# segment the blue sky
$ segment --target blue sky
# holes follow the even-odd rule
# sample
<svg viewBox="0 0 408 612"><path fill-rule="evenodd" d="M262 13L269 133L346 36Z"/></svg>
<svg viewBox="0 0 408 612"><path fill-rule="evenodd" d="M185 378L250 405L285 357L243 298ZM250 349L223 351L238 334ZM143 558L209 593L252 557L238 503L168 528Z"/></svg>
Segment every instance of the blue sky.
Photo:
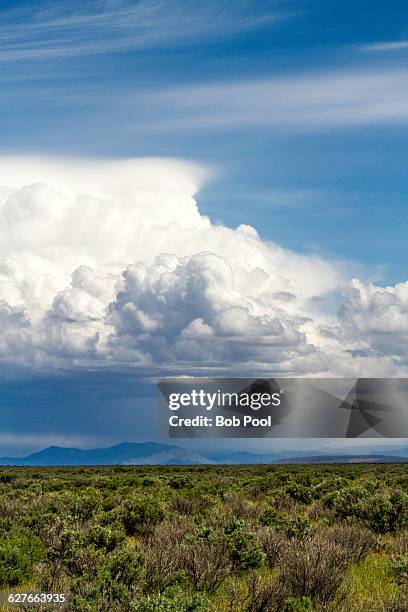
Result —
<svg viewBox="0 0 408 612"><path fill-rule="evenodd" d="M177 158L186 163L176 180L191 180L191 162L208 169L208 176L195 195L200 211L212 219L210 230L187 201L170 210L169 227L159 241L183 259L206 249L224 257L239 276L241 246L257 260L238 290L232 291L226 265L221 280L214 271L220 262L206 258L182 264L166 312L151 286L137 286L137 274L128 274L122 293L111 293L112 277L134 261L153 262L149 243L159 242L156 225L162 211L144 220L152 233L141 247L134 236L127 236L126 248L120 249L121 236L134 217L127 200L118 212L112 233L103 225L106 209L92 200L89 216L78 213L75 202L62 201L61 208L72 212L62 223L54 206L53 175L64 176L60 166L48 167L50 190L17 191L15 208L3 207L12 231L0 236L0 255L16 261L0 269L5 276L6 309L0 311L0 324L6 331L0 349L17 356L4 374L0 450L24 452L55 442L87 447L122 440L130 430L136 440L154 436L153 389L146 381L145 358L154 376L162 365L180 374L207 365L280 367L290 375L329 371L347 375L351 356L360 358L358 374L383 375L407 370L407 290L393 287L381 296L368 284L393 285L407 281L408 9L406 1L342 0L97 0L62 2L13 0L0 3L0 155L25 159L32 155L64 158L115 159L149 157ZM222 320L206 293L208 278L235 298L234 313ZM179 284L193 270L205 288L179 305ZM332 321L343 287L353 274L362 282L346 292L340 323ZM232 234L218 223L233 229L242 224L255 226L263 242L259 244L248 230ZM262 268L271 283L257 302L258 271ZM98 277L106 246L108 261L117 256L117 267ZM142 379L133 378L128 369L130 359L141 359ZM155 188L169 183L168 170L159 162ZM227 339L218 352L211 353L211 332ZM71 174L82 185L88 173L96 177L95 167L83 162L83 175ZM2 186L17 171L2 160ZM183 328L170 317L175 302L185 319ZM236 350L234 315L244 338ZM311 257L283 254L273 244ZM173 335L155 331L163 319ZM279 285L287 272L293 288ZM193 230L184 227L184 207ZM84 264L84 269L71 280L75 267ZM261 340L274 336L267 351ZM26 373L33 362L41 373ZM203 335L197 350L193 334ZM278 327L282 332L278 346L274 339ZM146 167L137 166L132 171L143 175ZM171 243L173 225L181 225ZM120 415L112 428L112 411ZM128 303L137 314L131 321ZM113 341L106 330L118 332Z"/></svg>
<svg viewBox="0 0 408 612"><path fill-rule="evenodd" d="M61 3L41 0L34 3L3 1L0 12L0 69L2 135L0 150L5 153L49 153L106 157L159 155L196 160L213 168L214 176L199 195L200 208L214 219L234 226L244 220L258 228L263 237L300 251L319 252L331 258L352 260L364 267L366 277L393 283L404 279L407 220L406 193L407 189L406 152L408 141L408 111L403 110L408 89L408 46L408 8L404 2L290 0L257 2L245 0L198 3L193 0L98 1Z"/></svg>

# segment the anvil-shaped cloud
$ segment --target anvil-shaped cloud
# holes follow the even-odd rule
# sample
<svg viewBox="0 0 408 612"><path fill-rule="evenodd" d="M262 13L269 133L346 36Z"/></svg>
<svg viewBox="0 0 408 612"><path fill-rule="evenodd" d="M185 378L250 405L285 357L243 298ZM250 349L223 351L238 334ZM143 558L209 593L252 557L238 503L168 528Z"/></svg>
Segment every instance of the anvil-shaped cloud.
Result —
<svg viewBox="0 0 408 612"><path fill-rule="evenodd" d="M408 302L407 282L385 290L356 281L351 285L343 265L317 257L298 254L262 240L254 228L241 223L236 229L213 223L199 211L195 197L209 172L198 165L176 160L158 159L133 159L121 161L26 158L0 158L0 355L3 363L24 365L37 369L96 367L133 367L142 372L155 370L252 373L263 371L291 375L390 375L407 371L406 345ZM337 317L322 307L329 296L340 290L345 294Z"/></svg>

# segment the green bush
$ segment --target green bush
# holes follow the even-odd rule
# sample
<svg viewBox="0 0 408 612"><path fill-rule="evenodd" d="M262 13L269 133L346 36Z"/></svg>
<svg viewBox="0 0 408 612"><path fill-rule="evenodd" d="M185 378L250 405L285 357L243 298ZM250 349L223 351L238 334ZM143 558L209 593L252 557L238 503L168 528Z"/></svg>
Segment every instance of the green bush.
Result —
<svg viewBox="0 0 408 612"><path fill-rule="evenodd" d="M155 526L164 519L165 515L164 505L156 498L152 495L144 494L134 494L124 500L121 510L123 523L127 535L143 535L151 532Z"/></svg>
<svg viewBox="0 0 408 612"><path fill-rule="evenodd" d="M134 599L136 595L140 596L144 570L143 565L144 558L136 551L126 546L105 557L105 562L100 564L91 580L83 582L81 590L73 599L72 605L74 612L96 612L100 611L121 612L129 609L129 602Z"/></svg>
<svg viewBox="0 0 408 612"><path fill-rule="evenodd" d="M382 533L393 532L408 527L408 494L398 489L392 492L391 495L388 491L376 492L370 495L367 489L358 485L353 485L339 491L332 492L323 498L323 505L327 508L332 509L336 515L342 518L356 519L366 523L375 533ZM371 483L369 483L371 489L377 488Z"/></svg>
<svg viewBox="0 0 408 612"><path fill-rule="evenodd" d="M192 480L189 476L183 475L181 475L183 474L172 477L168 482L171 488L178 490L180 489L191 488L195 485L194 484Z"/></svg>
<svg viewBox="0 0 408 612"><path fill-rule="evenodd" d="M99 510L102 508L102 501L99 494L95 491L91 491L80 496L74 501L73 514L78 519L83 521L88 520Z"/></svg>
<svg viewBox="0 0 408 612"><path fill-rule="evenodd" d="M323 497L323 506L334 511L336 515L342 518L354 517L355 518L361 518L365 511L365 504L369 497L368 491L362 486L354 484L341 490L335 490Z"/></svg>
<svg viewBox="0 0 408 612"><path fill-rule="evenodd" d="M284 531L288 538L293 539L303 539L311 533L312 529L312 525L310 520L307 515L303 514L298 514L288 517L287 523L284 528Z"/></svg>
<svg viewBox="0 0 408 612"><path fill-rule="evenodd" d="M366 519L370 528L376 533L386 533L392 530L393 526L392 525L393 521L392 519L393 507L387 495L379 493L369 499L361 514L361 517Z"/></svg>
<svg viewBox="0 0 408 612"><path fill-rule="evenodd" d="M310 504L313 500L313 490L310 485L306 485L291 481L286 487L286 492L294 499L304 504Z"/></svg>
<svg viewBox="0 0 408 612"><path fill-rule="evenodd" d="M98 548L104 549L108 552L113 551L119 544L125 540L126 536L123 526L120 524L113 524L110 526L104 526L97 524L91 527L89 536L91 545L92 543Z"/></svg>
<svg viewBox="0 0 408 612"><path fill-rule="evenodd" d="M277 530L282 530L286 523L287 519L287 515L283 513L279 512L273 508L267 508L260 517L260 521L262 525L271 527Z"/></svg>
<svg viewBox="0 0 408 612"><path fill-rule="evenodd" d="M33 565L44 556L44 551L41 543L36 537L18 536L15 536L0 540L0 587L14 587L32 578Z"/></svg>
<svg viewBox="0 0 408 612"><path fill-rule="evenodd" d="M144 557L140 552L127 546L125 546L117 550L107 557L107 561L102 567L99 573L99 576L105 587L107 583L113 585L116 583L122 584L129 588L136 584L140 584L142 580L144 571Z"/></svg>
<svg viewBox="0 0 408 612"><path fill-rule="evenodd" d="M397 489L391 494L390 499L391 506L392 506L390 523L392 531L396 531L408 528L408 494L402 491Z"/></svg>
<svg viewBox="0 0 408 612"><path fill-rule="evenodd" d="M290 515L292 514L278 512L272 508L267 508L262 515L260 519L261 524L272 528L277 531L284 532L290 539L301 539L310 534L312 527L311 521L307 515L303 514L298 514Z"/></svg>
<svg viewBox="0 0 408 612"><path fill-rule="evenodd" d="M244 521L238 519L234 519L226 525L225 530L226 538L228 547L235 566L240 569L246 570L260 567L265 560L266 557L261 544L256 534L246 528Z"/></svg>

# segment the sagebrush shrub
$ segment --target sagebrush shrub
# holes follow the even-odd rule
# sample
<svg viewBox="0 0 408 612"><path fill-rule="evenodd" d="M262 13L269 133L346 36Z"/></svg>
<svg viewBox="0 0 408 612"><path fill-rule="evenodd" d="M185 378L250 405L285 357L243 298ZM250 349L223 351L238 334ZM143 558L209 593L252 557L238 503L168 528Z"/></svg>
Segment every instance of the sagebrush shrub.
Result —
<svg viewBox="0 0 408 612"><path fill-rule="evenodd" d="M178 514L183 515L193 515L200 511L200 509L204 507L205 503L199 498L194 498L190 499L185 497L181 495L174 495L171 500L170 505L170 509Z"/></svg>
<svg viewBox="0 0 408 612"><path fill-rule="evenodd" d="M313 537L302 541L294 541L287 547L282 569L279 578L281 583L288 591L288 596L301 597L309 597L315 603L326 605L335 597L341 586L346 571L351 564L351 560L342 546L328 540L321 534L317 534Z"/></svg>
<svg viewBox="0 0 408 612"><path fill-rule="evenodd" d="M144 547L145 555L145 590L149 592L155 589L161 591L169 585L175 572L183 568L183 563L181 551L183 543L189 533L190 535L194 529L194 525L187 521L172 521L168 520L159 524L152 535L147 540Z"/></svg>
<svg viewBox="0 0 408 612"><path fill-rule="evenodd" d="M330 542L342 547L347 554L351 562L359 562L372 550L376 549L376 538L370 530L360 525L334 525L321 530L321 536Z"/></svg>
<svg viewBox="0 0 408 612"><path fill-rule="evenodd" d="M265 527L260 530L259 535L260 541L264 550L269 567L274 567L281 561L288 543L288 538L284 533L278 532L266 527Z"/></svg>
<svg viewBox="0 0 408 612"><path fill-rule="evenodd" d="M232 493L234 494L226 494L223 496L225 505L227 511L235 517L241 519L255 520L262 512L260 508L256 505L247 500L242 494Z"/></svg>
<svg viewBox="0 0 408 612"><path fill-rule="evenodd" d="M228 576L232 570L233 564L226 541L222 538L208 539L195 539L182 545L180 552L180 564L194 585L196 591L204 591L210 593L214 592Z"/></svg>
<svg viewBox="0 0 408 612"><path fill-rule="evenodd" d="M243 603L244 612L279 612L282 608L284 600L284 591L281 585L275 580L266 584L264 584L260 577L255 574L250 574L246 582L247 591Z"/></svg>

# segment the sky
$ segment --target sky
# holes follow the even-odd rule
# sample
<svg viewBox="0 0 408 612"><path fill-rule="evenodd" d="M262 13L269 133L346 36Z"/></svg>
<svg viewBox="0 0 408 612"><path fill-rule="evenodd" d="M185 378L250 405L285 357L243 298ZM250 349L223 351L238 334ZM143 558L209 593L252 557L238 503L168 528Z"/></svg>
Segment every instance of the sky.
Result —
<svg viewBox="0 0 408 612"><path fill-rule="evenodd" d="M88 446L103 441L120 441L131 428L134 440L153 437L152 380L163 373L216 373L248 375L404 376L408 373L407 192L406 154L408 142L408 10L405 2L317 0L208 0L104 0L66 3L3 1L0 8L0 323L0 357L3 368L3 414L0 450L21 452L45 445L50 440ZM105 397L97 432L86 410L85 384L98 395L101 377L113 390ZM122 414L109 438L110 409Z"/></svg>

